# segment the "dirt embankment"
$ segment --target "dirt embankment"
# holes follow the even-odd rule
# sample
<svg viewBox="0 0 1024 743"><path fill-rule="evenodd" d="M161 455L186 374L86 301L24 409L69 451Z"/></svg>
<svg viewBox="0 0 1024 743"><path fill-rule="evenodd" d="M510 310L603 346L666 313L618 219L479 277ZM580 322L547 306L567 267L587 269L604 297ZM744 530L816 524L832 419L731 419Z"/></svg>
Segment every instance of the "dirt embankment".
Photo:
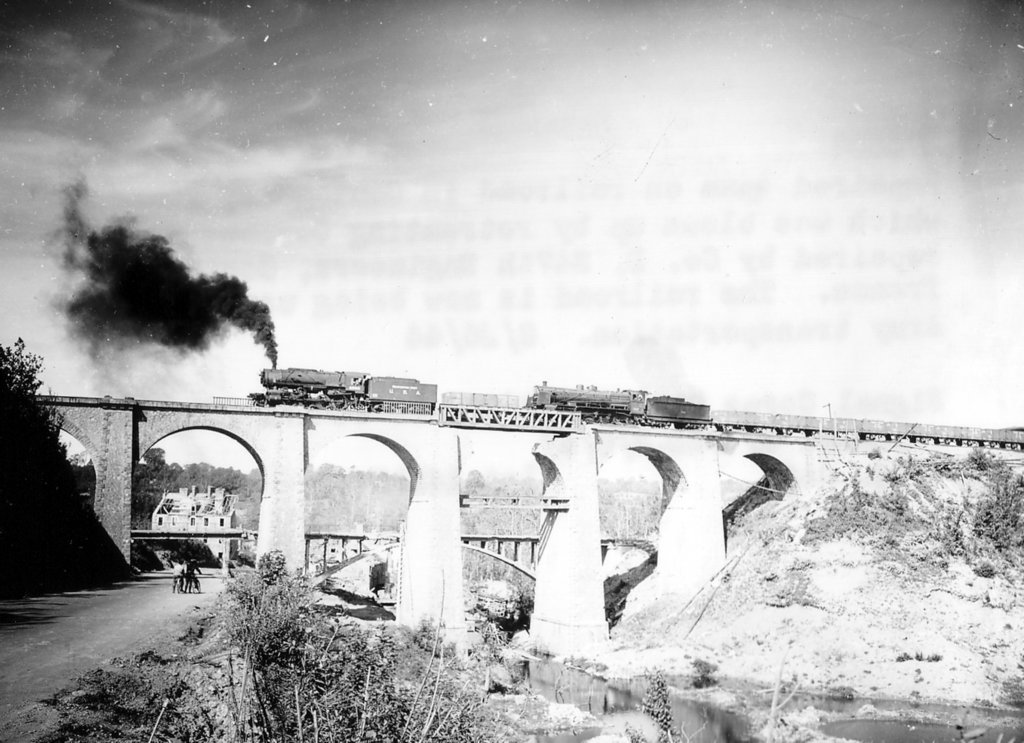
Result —
<svg viewBox="0 0 1024 743"><path fill-rule="evenodd" d="M695 658L713 663L726 686L771 689L778 678L809 692L830 692L835 697L929 701L1007 709L1024 707L1024 613L1022 485L1015 464L978 450L968 456L923 451L887 456L861 454L840 466L829 484L815 492L788 494L783 501L771 501L745 516L730 536L730 559L725 570L692 601L668 598L654 576L630 594L622 621L612 632L612 651L600 655L609 676L633 676L658 667L669 674L692 675Z"/></svg>

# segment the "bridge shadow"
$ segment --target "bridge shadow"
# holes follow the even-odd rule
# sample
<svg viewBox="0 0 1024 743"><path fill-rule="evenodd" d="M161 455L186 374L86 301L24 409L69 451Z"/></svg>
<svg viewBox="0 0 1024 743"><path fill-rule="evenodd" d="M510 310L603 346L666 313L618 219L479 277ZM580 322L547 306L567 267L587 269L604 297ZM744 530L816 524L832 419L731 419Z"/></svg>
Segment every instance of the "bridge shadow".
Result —
<svg viewBox="0 0 1024 743"><path fill-rule="evenodd" d="M0 631L5 627L49 624L69 614L75 613L72 604L98 594L136 588L154 581L166 581L170 586L170 572L162 573L143 574L129 579L97 584L82 588L60 592L51 592L39 595L16 598L0 599Z"/></svg>

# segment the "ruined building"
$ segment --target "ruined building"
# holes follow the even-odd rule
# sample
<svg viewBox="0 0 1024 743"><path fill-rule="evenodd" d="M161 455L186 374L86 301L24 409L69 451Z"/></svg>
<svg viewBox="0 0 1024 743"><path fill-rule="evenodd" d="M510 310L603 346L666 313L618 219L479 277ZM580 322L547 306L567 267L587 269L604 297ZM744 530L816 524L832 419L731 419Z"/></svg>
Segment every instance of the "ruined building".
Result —
<svg viewBox="0 0 1024 743"><path fill-rule="evenodd" d="M209 535L216 532L237 530L235 510L236 495L226 493L224 488L212 489L208 487L205 493L194 487L190 490L182 487L176 492L166 492L152 514L152 529L159 531L205 534L200 539L207 544L214 556L220 559L226 554L229 560L233 558L233 547L238 541Z"/></svg>

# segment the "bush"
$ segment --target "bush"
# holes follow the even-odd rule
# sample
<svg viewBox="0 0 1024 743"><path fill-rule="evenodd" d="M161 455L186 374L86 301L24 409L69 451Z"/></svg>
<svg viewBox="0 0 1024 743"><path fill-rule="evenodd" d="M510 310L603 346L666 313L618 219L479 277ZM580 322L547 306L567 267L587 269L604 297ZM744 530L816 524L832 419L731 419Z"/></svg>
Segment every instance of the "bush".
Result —
<svg viewBox="0 0 1024 743"><path fill-rule="evenodd" d="M306 638L312 624L311 609L313 602L312 591L298 580L285 578L269 584L258 574L246 573L228 582L225 591L225 601L222 614L222 623L232 644L239 648L243 655L249 657L257 670L261 671L273 666L289 666L297 662L301 657Z"/></svg>
<svg viewBox="0 0 1024 743"><path fill-rule="evenodd" d="M702 659L695 659L692 663L694 673L690 680L694 688L706 688L718 684L714 674L718 666Z"/></svg>
<svg viewBox="0 0 1024 743"><path fill-rule="evenodd" d="M978 503L974 523L974 530L978 536L987 540L998 550L1004 553L1024 548L1024 477L1012 477L1007 470L999 474L994 480L990 493Z"/></svg>
<svg viewBox="0 0 1024 743"><path fill-rule="evenodd" d="M985 473L997 467L1001 463L994 456L981 447L972 448L965 460L966 467L971 470L977 473Z"/></svg>
<svg viewBox="0 0 1024 743"><path fill-rule="evenodd" d="M973 572L980 577L991 578L995 576L996 572L995 566L991 562L984 560L973 566Z"/></svg>
<svg viewBox="0 0 1024 743"><path fill-rule="evenodd" d="M668 688L664 674L660 670L648 675L649 684L643 699L641 707L642 712L652 718L659 728L659 734L658 739L659 743L672 740L673 720Z"/></svg>
<svg viewBox="0 0 1024 743"><path fill-rule="evenodd" d="M259 558L257 562L257 571L265 585L272 585L279 582L287 576L286 560L284 554L279 550L273 550L266 553Z"/></svg>
<svg viewBox="0 0 1024 743"><path fill-rule="evenodd" d="M909 499L902 484L906 473L901 467L886 474L885 478L891 487L885 492L877 495L864 491L857 476L852 477L841 492L829 502L827 512L821 517L811 520L807 526L807 540L809 544L839 538L854 532L867 537L880 537L890 541L900 534L906 533L913 524Z"/></svg>

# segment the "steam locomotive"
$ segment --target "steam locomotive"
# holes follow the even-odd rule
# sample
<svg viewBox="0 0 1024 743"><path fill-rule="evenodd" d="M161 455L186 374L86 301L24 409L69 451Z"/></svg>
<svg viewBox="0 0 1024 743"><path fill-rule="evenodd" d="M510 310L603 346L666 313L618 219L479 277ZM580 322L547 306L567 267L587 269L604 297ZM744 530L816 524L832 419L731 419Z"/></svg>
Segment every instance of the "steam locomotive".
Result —
<svg viewBox="0 0 1024 743"><path fill-rule="evenodd" d="M533 392L528 398L525 407L554 410L578 411L586 423L626 423L637 425L664 427L688 427L712 424L710 406L690 402L682 398L667 396L654 396L643 390L622 390L610 391L600 390L595 386L578 385L574 388L548 386L546 381L534 388Z"/></svg>
<svg viewBox="0 0 1024 743"><path fill-rule="evenodd" d="M378 377L362 372L331 372L309 369L288 368L284 369L263 369L259 379L266 392L252 393L248 396L256 406L295 405L323 409L397 413L433 414L437 400L437 384L425 384L412 378Z"/></svg>

